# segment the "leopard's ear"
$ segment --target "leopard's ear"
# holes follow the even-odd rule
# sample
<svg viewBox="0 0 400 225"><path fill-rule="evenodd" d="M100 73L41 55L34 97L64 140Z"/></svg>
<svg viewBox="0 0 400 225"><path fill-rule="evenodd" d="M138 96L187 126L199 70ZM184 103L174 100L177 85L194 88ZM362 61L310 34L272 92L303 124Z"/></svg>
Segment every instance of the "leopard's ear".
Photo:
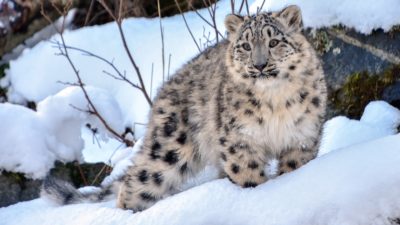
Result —
<svg viewBox="0 0 400 225"><path fill-rule="evenodd" d="M244 22L244 18L242 16L234 14L230 14L226 16L225 21L225 25L226 29L228 32L228 38L231 39L238 31Z"/></svg>
<svg viewBox="0 0 400 225"><path fill-rule="evenodd" d="M285 8L276 15L287 28L290 32L294 31L295 32L300 32L302 29L303 28L301 11L299 7L294 5L292 5Z"/></svg>

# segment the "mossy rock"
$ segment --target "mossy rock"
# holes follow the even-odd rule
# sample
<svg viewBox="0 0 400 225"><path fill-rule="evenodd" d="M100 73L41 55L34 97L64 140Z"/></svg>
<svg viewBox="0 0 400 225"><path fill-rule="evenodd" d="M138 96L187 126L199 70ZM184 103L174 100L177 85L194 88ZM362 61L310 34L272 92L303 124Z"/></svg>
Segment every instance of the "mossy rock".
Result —
<svg viewBox="0 0 400 225"><path fill-rule="evenodd" d="M345 115L351 118L358 119L360 118L366 105L371 101L378 100L384 100L383 95L385 89L400 80L400 65L396 65L388 68L380 74L370 74L366 71L354 73L348 76L346 81L341 88L329 94L329 103L335 114Z"/></svg>

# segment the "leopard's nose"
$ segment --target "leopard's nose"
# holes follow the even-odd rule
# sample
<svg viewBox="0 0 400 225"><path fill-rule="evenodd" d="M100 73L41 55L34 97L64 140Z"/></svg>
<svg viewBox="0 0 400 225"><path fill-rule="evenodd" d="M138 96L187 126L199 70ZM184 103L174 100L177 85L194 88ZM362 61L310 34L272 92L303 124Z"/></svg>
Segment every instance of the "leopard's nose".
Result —
<svg viewBox="0 0 400 225"><path fill-rule="evenodd" d="M253 65L255 68L261 72L262 72L264 68L265 68L267 64L265 63L266 64L261 64Z"/></svg>

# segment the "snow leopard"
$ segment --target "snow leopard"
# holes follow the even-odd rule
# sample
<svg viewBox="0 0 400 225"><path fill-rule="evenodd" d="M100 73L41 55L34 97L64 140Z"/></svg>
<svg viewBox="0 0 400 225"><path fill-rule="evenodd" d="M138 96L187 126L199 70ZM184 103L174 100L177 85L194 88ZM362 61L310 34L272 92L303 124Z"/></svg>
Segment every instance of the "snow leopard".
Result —
<svg viewBox="0 0 400 225"><path fill-rule="evenodd" d="M224 21L228 36L225 40L207 49L182 67L160 88L157 96L154 100L147 129L141 148L132 160L133 164L126 172L118 193L117 207L135 212L147 209L158 201L180 191L180 187L190 178L196 175L208 165L218 168L222 177L226 177L234 184L245 188L254 187L265 182L269 179L264 169L272 159L278 159L278 175L295 170L316 157L320 140L322 126L325 115L327 93L322 65L311 45L302 34L303 29L301 11L297 6L289 6L280 11L274 12L261 12L253 16L228 15ZM74 198L84 198L69 186L57 196L69 196L68 202L74 202ZM48 182L43 191L54 195L54 187L62 189L63 184Z"/></svg>

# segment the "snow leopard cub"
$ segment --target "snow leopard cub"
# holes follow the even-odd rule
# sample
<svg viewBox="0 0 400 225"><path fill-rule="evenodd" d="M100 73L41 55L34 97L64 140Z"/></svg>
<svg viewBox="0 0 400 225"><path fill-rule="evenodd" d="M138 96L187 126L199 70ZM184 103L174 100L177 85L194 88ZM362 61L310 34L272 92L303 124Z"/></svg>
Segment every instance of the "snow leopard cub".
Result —
<svg viewBox="0 0 400 225"><path fill-rule="evenodd" d="M128 170L118 196L118 207L138 211L148 208L159 200L179 191L179 187L189 178L209 164L216 166L234 183L244 187L253 187L268 180L263 169L270 159L279 158L279 174L291 171L301 166L316 156L325 112L326 96L326 87L320 62L311 46L301 33L302 27L301 13L298 7L290 6L279 12L263 13L249 17L247 16L227 15L225 23L228 34L228 40L208 49L180 69L160 90L154 104L142 148L133 160L133 166Z"/></svg>
<svg viewBox="0 0 400 225"><path fill-rule="evenodd" d="M301 13L298 7L290 6L279 12L263 13L249 17L247 16L227 15L225 23L228 34L228 40L211 47L188 63L173 76L160 90L154 102L147 130L141 149L133 159L133 166L128 169L120 188L117 203L118 207L138 211L146 209L159 200L179 191L182 184L209 164L219 168L222 176L226 176L234 183L243 187L253 187L266 181L268 177L264 172L265 165L272 159L279 159L278 173L281 174L298 168L316 156L325 112L326 98L326 87L321 64L312 48L301 33L302 25ZM43 185L42 194L62 204L102 200L109 190L104 189L96 195L83 194L70 185L62 181L47 179Z"/></svg>

